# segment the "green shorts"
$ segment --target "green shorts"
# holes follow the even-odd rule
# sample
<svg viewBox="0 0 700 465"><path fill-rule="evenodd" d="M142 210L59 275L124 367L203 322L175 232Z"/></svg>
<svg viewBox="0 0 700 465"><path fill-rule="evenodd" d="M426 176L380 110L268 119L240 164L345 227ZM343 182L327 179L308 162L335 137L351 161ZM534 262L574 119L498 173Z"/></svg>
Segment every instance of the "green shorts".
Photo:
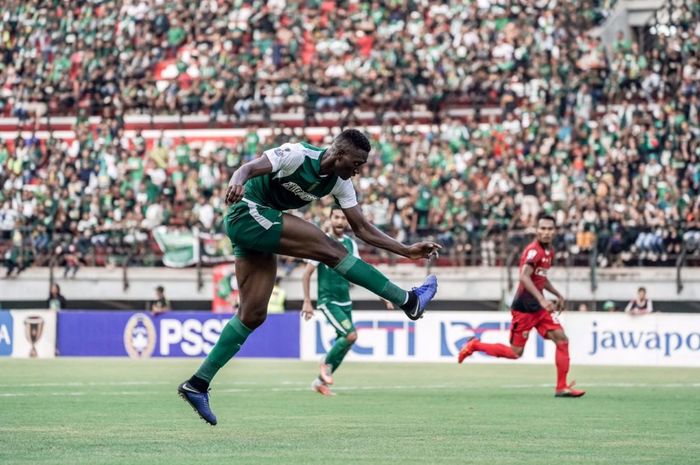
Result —
<svg viewBox="0 0 700 465"><path fill-rule="evenodd" d="M239 257L245 257L247 251L278 253L280 240L282 233L283 215L281 211L255 203L247 199L243 199L230 207L225 217L225 224L226 232L234 247L234 256Z"/></svg>
<svg viewBox="0 0 700 465"><path fill-rule="evenodd" d="M351 302L347 305L338 305L334 303L327 302L318 305L318 309L321 310L328 321L335 329L338 337L346 336L351 333L356 331L351 315L352 307Z"/></svg>

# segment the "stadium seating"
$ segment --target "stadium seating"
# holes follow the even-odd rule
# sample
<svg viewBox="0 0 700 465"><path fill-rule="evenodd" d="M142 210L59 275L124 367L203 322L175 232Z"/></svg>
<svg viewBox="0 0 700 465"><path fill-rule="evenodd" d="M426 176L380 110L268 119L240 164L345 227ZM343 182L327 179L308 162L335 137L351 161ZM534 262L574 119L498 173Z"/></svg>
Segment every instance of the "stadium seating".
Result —
<svg viewBox="0 0 700 465"><path fill-rule="evenodd" d="M673 32L652 34L643 47L622 37L607 46L589 31L609 14L610 1L540 2L529 0L498 2L413 2L391 6L354 2L241 2L184 2L109 1L95 2L63 1L51 15L45 14L54 3L11 1L0 19L0 112L32 125L41 115L78 116L72 137L39 137L31 132L0 142L0 240L7 262L23 265L57 263L122 264L127 256L136 264L159 264L149 231L158 224L221 231L222 189L238 164L290 138L284 131L250 131L236 140L153 139L124 128L125 114L202 114L215 119L223 115L245 128L253 112L262 114L264 127L273 127L275 111L298 112L312 126L324 112L336 112L338 126L357 123L359 111L372 110L375 154L355 184L372 222L404 241L430 236L445 244L449 252L442 263L460 265L505 264L511 251L527 240L538 212L554 213L560 226L561 260L586 265L593 255L600 265L672 264L688 239L700 232L700 11L687 1ZM431 123L417 130L412 113L428 110ZM320 223L323 204L300 213ZM96 125L87 118L93 114L102 118Z"/></svg>

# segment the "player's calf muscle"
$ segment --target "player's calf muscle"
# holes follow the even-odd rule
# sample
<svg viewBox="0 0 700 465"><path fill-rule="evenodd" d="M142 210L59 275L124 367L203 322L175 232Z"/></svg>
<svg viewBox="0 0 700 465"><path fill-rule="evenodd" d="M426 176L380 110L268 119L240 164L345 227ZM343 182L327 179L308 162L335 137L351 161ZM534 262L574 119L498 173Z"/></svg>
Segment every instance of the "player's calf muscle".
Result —
<svg viewBox="0 0 700 465"><path fill-rule="evenodd" d="M239 318L249 329L254 329L261 325L265 320L267 315L267 305L269 301L272 289L272 285L267 285L256 287L254 285L254 281L247 281L245 287L241 287L240 291L241 299L241 307L239 313Z"/></svg>

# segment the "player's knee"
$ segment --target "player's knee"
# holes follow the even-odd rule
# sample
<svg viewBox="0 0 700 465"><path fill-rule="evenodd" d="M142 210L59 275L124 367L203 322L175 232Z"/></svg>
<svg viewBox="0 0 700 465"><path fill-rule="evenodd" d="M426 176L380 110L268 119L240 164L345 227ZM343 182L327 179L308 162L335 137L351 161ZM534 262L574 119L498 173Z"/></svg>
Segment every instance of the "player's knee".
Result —
<svg viewBox="0 0 700 465"><path fill-rule="evenodd" d="M517 357L518 358L520 358L522 356L524 349L524 347L516 346L511 346L511 348Z"/></svg>
<svg viewBox="0 0 700 465"><path fill-rule="evenodd" d="M355 332L350 332L346 337L346 341L351 345L355 343L357 339L357 333Z"/></svg>
<svg viewBox="0 0 700 465"><path fill-rule="evenodd" d="M257 309L245 309L245 312L242 308L239 317L240 321L249 329L253 330L262 325L266 319L267 313L267 308L259 308Z"/></svg>
<svg viewBox="0 0 700 465"><path fill-rule="evenodd" d="M328 240L324 242L322 247L318 251L320 256L319 261L332 268L335 268L348 253L346 249L339 243L328 238Z"/></svg>

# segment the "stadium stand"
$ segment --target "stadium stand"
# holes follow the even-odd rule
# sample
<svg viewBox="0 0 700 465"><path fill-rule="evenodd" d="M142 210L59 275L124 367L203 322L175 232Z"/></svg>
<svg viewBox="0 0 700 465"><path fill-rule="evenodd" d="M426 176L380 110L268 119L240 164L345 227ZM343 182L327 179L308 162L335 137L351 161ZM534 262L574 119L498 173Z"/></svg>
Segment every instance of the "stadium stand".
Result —
<svg viewBox="0 0 700 465"><path fill-rule="evenodd" d="M218 232L224 208L221 190L238 164L287 139L291 132L274 125L275 112L299 113L307 127L315 126L323 113L334 112L337 127L358 124L360 112L371 109L375 153L355 185L374 223L402 239L432 236L447 246L449 258L440 263L458 265L498 265L529 236L537 212L552 212L562 228L559 245L568 264L584 264L594 258L600 265L671 264L684 248L696 250L700 235L700 8L685 1L671 19L674 30L659 28L642 43L620 37L607 49L590 30L609 14L611 2L487 1L463 2L303 2L178 1L74 2L49 2L11 1L0 18L0 113L18 119L26 131L0 141L0 236L6 263L18 271L29 264L44 265L55 259L71 272L80 261L95 265L120 263L126 256L141 265L160 264L150 231L158 225ZM243 137L200 140L175 137L146 138L140 130L126 130L128 115L147 114L203 115L212 122L224 118L248 131ZM76 116L71 138L34 133L42 116ZM415 112L425 110L431 115L426 125L416 126ZM322 204L299 213L318 219ZM263 115L254 125L251 114Z"/></svg>

